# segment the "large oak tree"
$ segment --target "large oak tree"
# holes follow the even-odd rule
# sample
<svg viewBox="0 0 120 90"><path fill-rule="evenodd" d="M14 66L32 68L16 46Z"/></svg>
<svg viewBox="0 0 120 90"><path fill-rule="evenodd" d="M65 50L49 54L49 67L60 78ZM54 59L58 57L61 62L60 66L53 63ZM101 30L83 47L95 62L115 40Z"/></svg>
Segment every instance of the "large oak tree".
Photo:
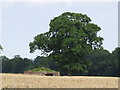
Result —
<svg viewBox="0 0 120 90"><path fill-rule="evenodd" d="M89 66L90 65L89 61L85 58L88 53L93 50L102 48L102 42L103 38L99 36L97 36L97 32L101 30L101 28L97 25L91 22L91 20L86 14L76 13L66 12L62 14L60 16L56 17L52 20L51 21L49 25L50 27L49 31L45 33L39 34L38 35L34 37L34 41L29 43L30 48L30 52L32 53L36 50L41 50L42 54L48 54L49 59L50 58L53 58L55 63L60 67L60 71L61 69L66 71L67 70L69 74L72 72L85 72Z"/></svg>

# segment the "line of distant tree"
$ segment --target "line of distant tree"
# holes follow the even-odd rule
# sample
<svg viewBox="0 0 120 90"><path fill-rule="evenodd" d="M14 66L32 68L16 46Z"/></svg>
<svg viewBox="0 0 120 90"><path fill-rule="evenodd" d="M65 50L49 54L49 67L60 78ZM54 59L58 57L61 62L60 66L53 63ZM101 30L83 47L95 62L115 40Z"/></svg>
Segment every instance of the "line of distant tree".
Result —
<svg viewBox="0 0 120 90"><path fill-rule="evenodd" d="M79 75L80 77L80 75L97 76L120 76L118 70L119 72L118 68L118 64L120 61L119 57L120 55L120 48L116 48L111 54L109 51L101 49L98 49L90 53L89 56L86 56L86 59L90 61L91 61L91 65L88 68L87 72L78 72L80 71L76 72L71 72L71 75L76 75L74 76ZM10 59L5 56L1 56L0 59L1 61L2 59L2 73L23 73L24 71L39 67L45 67L58 71L62 72L61 73L61 75L69 75L68 71L59 69L58 65L55 64L54 60L50 59L51 58L45 57L37 56L34 60L26 58L19 57L21 56L19 55L15 55L14 58Z"/></svg>

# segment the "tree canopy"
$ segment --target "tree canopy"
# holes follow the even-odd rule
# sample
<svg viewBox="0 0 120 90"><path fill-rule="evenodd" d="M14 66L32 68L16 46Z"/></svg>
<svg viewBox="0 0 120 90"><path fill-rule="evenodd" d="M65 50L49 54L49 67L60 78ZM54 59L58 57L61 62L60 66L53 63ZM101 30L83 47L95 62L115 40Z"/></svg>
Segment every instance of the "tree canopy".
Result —
<svg viewBox="0 0 120 90"><path fill-rule="evenodd" d="M52 20L51 21L49 25L50 27L49 31L45 33L39 34L38 35L34 37L34 41L29 43L30 48L30 52L33 53L37 49L42 51L42 54L49 54L49 57L52 57L55 61L62 69L70 71L78 71L85 72L90 64L85 58L86 55L88 54L93 50L102 48L102 42L103 38L99 36L97 36L97 32L101 30L101 28L97 25L91 22L91 20L88 16L84 14L78 13L65 12Z"/></svg>

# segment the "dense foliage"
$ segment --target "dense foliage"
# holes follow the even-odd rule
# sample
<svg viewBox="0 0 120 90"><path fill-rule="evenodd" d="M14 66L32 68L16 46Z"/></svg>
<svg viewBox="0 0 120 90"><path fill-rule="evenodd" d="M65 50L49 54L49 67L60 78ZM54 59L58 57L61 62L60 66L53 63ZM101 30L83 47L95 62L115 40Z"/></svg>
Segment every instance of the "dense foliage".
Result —
<svg viewBox="0 0 120 90"><path fill-rule="evenodd" d="M116 48L111 54L109 51L101 49L98 49L90 53L90 55L86 57L86 59L91 61L92 63L92 65L88 68L88 72L84 73L78 72L72 72L71 71L72 75L83 75L100 76L120 76L119 69L118 71L118 66L120 62L120 48ZM22 58L18 55L17 54L14 58L10 59L5 56L2 56L1 55L0 60L2 60L2 72L5 73L22 73L27 70L30 70L35 68L42 67L49 68L56 71L59 71L59 67L56 65L55 64L54 60L48 60L50 59L46 57L42 57L38 56L33 60L26 58ZM61 75L68 75L67 71L63 70L59 72L61 72Z"/></svg>
<svg viewBox="0 0 120 90"><path fill-rule="evenodd" d="M97 36L97 32L101 30L101 28L97 25L93 23L91 23L91 19L86 15L80 13L76 13L66 12L61 15L57 17L56 17L52 20L51 21L49 25L50 27L49 31L45 33L40 34L36 36L35 35L34 41L30 43L30 52L33 52L38 49L39 50L41 50L43 54L47 54L49 53L48 57L53 59L59 67L60 70L64 70L69 72L70 76L71 74L71 72L87 72L88 67L90 66L90 62L86 59L85 60L86 55L90 53L93 50L103 48L101 47L103 38L99 36Z"/></svg>
<svg viewBox="0 0 120 90"><path fill-rule="evenodd" d="M24 59L22 58L18 55L16 55L13 59L9 59L5 56L2 56L0 57L2 61L2 72L5 73L21 73L25 71L26 70L31 69L35 66L33 66L33 61L29 59L25 58Z"/></svg>

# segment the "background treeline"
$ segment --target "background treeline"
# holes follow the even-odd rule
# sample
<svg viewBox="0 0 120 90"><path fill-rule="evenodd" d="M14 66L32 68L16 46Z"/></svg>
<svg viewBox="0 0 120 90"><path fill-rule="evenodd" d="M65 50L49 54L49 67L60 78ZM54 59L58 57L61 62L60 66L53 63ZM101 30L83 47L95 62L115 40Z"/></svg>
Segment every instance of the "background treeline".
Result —
<svg viewBox="0 0 120 90"><path fill-rule="evenodd" d="M89 67L87 72L82 73L78 71L79 72L72 72L72 75L82 75L99 76L120 76L118 70L119 72L118 67L118 65L120 61L119 56L120 58L120 48L116 48L111 54L109 51L101 49L99 49L92 51L87 57L86 55L86 59L90 61L91 63L90 67ZM61 75L68 75L67 71L64 70L60 70L58 66L53 62L55 61L51 59L46 57L37 56L34 60L26 58L23 58L18 55L14 56L14 58L10 59L5 56L2 56L1 55L0 60L2 60L2 73L22 73L27 70L39 67L45 67L58 71L62 72L61 73Z"/></svg>

